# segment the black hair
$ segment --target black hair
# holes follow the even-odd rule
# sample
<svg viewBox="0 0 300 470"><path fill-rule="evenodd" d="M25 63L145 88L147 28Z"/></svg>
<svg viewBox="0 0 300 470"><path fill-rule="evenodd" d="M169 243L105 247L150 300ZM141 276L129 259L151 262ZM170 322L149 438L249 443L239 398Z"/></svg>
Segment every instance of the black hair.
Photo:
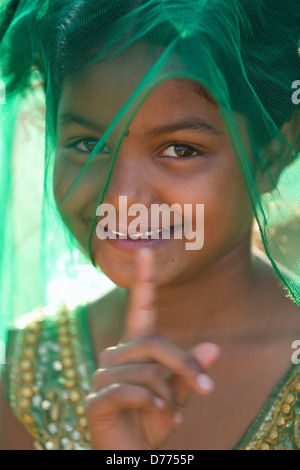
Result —
<svg viewBox="0 0 300 470"><path fill-rule="evenodd" d="M155 17L155 8L161 9L161 0L67 0L50 0L45 12L45 0L37 0L34 7L17 21L13 22L19 1L12 0L9 4L0 29L3 40L7 32L11 33L7 46L9 59L5 61L5 47L2 51L4 62L4 72L9 78L7 85L7 93L26 88L33 70L38 70L43 78L45 91L50 83L51 91L49 95L58 97L64 78L77 73L93 61L99 52L103 53L107 40L111 43L110 53L121 48L124 38L114 41L119 26L125 23L131 38L135 39L144 35L155 46L166 44L178 35L178 31L169 19L158 25L159 35L149 22ZM300 34L299 12L293 0L287 0L274 10L273 0L236 0L237 11L243 11L246 15L248 26L240 29L240 53L245 73L255 93L279 129L295 110L295 106L292 101L292 83L300 77L300 62L298 54L298 41ZM223 70L232 100L232 108L247 116L250 121L255 112L251 113L253 94L251 90L248 96L237 96L235 83L240 79L231 74L230 60L229 56ZM211 47L217 61L224 62L225 48L217 39ZM214 17L222 28L222 15L228 14L229 8L224 1L224 8L215 8ZM284 41L281 33L274 30L274 25L279 23L287 27L289 35ZM145 9L151 9L151 15L130 15L131 11L138 6ZM186 0L165 0L165 5L183 5ZM218 4L217 0L210 0L209 5L211 10ZM262 123L252 122L253 126L259 129ZM261 63L260 56L268 59ZM51 103L55 108L58 103ZM149 18L144 22L143 17ZM11 32L9 27L11 21Z"/></svg>

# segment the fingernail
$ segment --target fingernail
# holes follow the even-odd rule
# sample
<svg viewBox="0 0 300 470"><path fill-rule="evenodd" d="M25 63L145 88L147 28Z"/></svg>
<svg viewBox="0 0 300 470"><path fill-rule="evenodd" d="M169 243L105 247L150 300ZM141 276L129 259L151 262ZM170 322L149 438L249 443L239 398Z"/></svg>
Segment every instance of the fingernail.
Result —
<svg viewBox="0 0 300 470"><path fill-rule="evenodd" d="M158 397L154 397L153 400L155 407L159 408L160 409L164 408L165 407L165 403L164 403L163 399L162 399Z"/></svg>
<svg viewBox="0 0 300 470"><path fill-rule="evenodd" d="M207 361L207 354L209 357L209 361L217 359L220 355L220 348L217 344L208 342L204 343L201 343L193 348L192 350L193 354L200 362L204 360Z"/></svg>
<svg viewBox="0 0 300 470"><path fill-rule="evenodd" d="M180 412L176 412L173 416L173 422L176 424L181 424L183 421L183 414Z"/></svg>
<svg viewBox="0 0 300 470"><path fill-rule="evenodd" d="M214 383L208 376L204 374L200 374L197 378L197 384L200 390L205 392L209 392L213 390L214 388Z"/></svg>

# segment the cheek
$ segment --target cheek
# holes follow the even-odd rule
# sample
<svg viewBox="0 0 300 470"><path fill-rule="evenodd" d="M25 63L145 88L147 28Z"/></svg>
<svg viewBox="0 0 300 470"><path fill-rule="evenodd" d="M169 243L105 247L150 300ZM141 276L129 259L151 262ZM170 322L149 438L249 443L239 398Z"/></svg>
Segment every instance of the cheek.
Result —
<svg viewBox="0 0 300 470"><path fill-rule="evenodd" d="M73 164L66 159L58 158L55 165L53 184L54 195L58 207L61 207L64 214L76 218L84 216L91 218L95 215L97 200L101 195L101 187L105 186L101 184L101 180L99 176L99 171L91 165L84 169L79 165Z"/></svg>
<svg viewBox="0 0 300 470"><path fill-rule="evenodd" d="M183 204L192 204L194 209L197 204L204 204L204 248L200 251L207 250L211 251L215 249L225 250L233 246L244 237L251 227L253 216L253 211L244 180L238 163L233 156L228 161L233 164L221 164L204 172L199 172L190 178L188 184L177 185L176 198L173 196L173 202L179 202L183 208ZM195 216L196 212L193 208L193 228L194 232L200 225ZM224 160L226 156L221 155ZM169 193L171 199L171 189Z"/></svg>
<svg viewBox="0 0 300 470"><path fill-rule="evenodd" d="M239 166L234 166L228 171L223 171L221 177L214 181L214 185L211 187L206 200L205 234L207 243L213 243L222 247L224 244L224 250L229 249L234 246L243 239L251 228L253 217L253 211L244 180L241 172Z"/></svg>
<svg viewBox="0 0 300 470"><path fill-rule="evenodd" d="M99 197L99 179L96 172L89 168L80 176L81 168L77 165L70 164L67 160L61 159L56 161L53 184L54 195L57 207L65 224L83 248L87 249L87 241L90 236L94 220L96 216L97 202L97 197Z"/></svg>

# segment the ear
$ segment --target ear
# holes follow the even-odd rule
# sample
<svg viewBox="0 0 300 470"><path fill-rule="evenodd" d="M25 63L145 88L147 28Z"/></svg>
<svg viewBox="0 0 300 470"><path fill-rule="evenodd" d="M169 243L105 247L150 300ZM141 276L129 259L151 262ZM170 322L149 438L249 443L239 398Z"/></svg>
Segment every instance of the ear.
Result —
<svg viewBox="0 0 300 470"><path fill-rule="evenodd" d="M261 155L263 160L258 163L256 175L256 184L260 193L269 192L273 190L276 185L280 175L284 168L293 162L300 150L300 113L298 108L293 114L289 121L285 122L280 131L281 134L273 138L269 145L261 150Z"/></svg>

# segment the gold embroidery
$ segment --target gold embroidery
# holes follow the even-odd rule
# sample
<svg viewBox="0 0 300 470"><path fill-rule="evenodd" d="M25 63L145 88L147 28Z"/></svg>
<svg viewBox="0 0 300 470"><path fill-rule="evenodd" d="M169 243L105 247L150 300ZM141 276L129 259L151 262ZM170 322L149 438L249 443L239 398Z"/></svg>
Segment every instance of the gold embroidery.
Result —
<svg viewBox="0 0 300 470"><path fill-rule="evenodd" d="M252 437L250 442L247 443L247 448L254 450L287 450L291 449L291 445L295 448L299 448L299 438L294 428L295 424L294 412L300 390L299 371L295 368L291 376L282 388L275 399L268 413L260 427ZM288 428L288 440L284 439L283 434Z"/></svg>
<svg viewBox="0 0 300 470"><path fill-rule="evenodd" d="M10 375L10 402L15 413L34 440L34 448L38 450L70 449L90 449L90 441L85 414L85 398L89 390L88 373L84 363L84 355L82 345L78 337L77 315L62 308L58 315L58 320L53 321L52 336L43 338L43 328L46 316L42 310L26 318L26 322L22 324L17 336L17 343L11 358Z"/></svg>
<svg viewBox="0 0 300 470"><path fill-rule="evenodd" d="M15 381L14 400L15 412L30 434L35 438L38 436L38 432L35 426L34 421L30 413L30 408L34 391L32 386L34 381L36 364L37 350L41 328L41 324L43 317L42 311L39 310L35 311L21 334L21 341L19 355L15 364L14 363L15 375L14 373Z"/></svg>
<svg viewBox="0 0 300 470"><path fill-rule="evenodd" d="M87 422L85 416L85 407L84 405L87 392L82 386L81 379L79 372L79 367L83 365L82 360L84 355L81 355L79 359L76 360L76 351L78 351L78 344L76 344L76 339L78 342L78 326L76 322L79 318L73 317L66 309L61 311L57 330L59 343L64 346L60 355L63 367L62 372L63 380L63 384L69 394L69 399L72 405L72 411L77 420L76 430L80 435L80 444L84 446L90 445L90 439L87 427ZM70 444L68 444L68 448L70 448Z"/></svg>
<svg viewBox="0 0 300 470"><path fill-rule="evenodd" d="M11 406L20 420L33 438L35 449L90 449L90 440L85 413L85 398L89 391L91 377L87 365L81 337L81 328L78 312L69 312L64 307L53 322L52 338L42 337L45 316L42 310L29 317L18 333L14 351L10 358L10 380L9 393ZM263 421L243 447L247 450L265 450L299 448L299 437L300 419L295 411L299 405L300 384L299 375L299 368L295 368L288 379L275 398ZM285 433L289 437L285 440Z"/></svg>

